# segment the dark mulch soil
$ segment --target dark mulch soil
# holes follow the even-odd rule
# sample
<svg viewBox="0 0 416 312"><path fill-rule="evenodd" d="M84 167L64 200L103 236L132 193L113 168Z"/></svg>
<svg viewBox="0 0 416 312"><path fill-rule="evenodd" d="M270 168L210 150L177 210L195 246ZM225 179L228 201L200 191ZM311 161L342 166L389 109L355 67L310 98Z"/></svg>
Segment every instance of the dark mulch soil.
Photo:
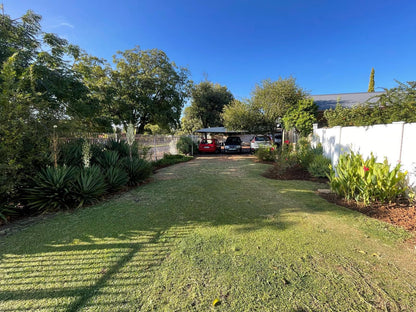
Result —
<svg viewBox="0 0 416 312"><path fill-rule="evenodd" d="M416 204L404 200L400 202L392 203L373 203L369 205L365 205L352 201L346 200L332 193L323 193L317 192L318 195L330 202L350 209L358 211L369 216L404 228L410 231L416 232ZM289 169L283 172L276 166L272 166L264 175L265 177L274 179L285 180L308 180L323 183L327 183L329 179L323 178L312 178L309 173L298 166Z"/></svg>

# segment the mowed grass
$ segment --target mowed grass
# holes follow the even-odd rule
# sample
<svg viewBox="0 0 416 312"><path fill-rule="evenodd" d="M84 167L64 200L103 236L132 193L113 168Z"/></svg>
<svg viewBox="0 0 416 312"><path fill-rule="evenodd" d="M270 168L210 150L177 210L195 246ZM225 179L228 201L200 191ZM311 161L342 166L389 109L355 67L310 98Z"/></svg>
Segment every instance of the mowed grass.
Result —
<svg viewBox="0 0 416 312"><path fill-rule="evenodd" d="M154 181L112 200L71 213L63 213L0 240L0 311L269 311L414 311L416 304L416 280L415 251L402 242L411 236L405 231L326 202L313 192L322 185L310 182L269 180L261 176L268 166L256 163L249 157L223 157L200 157L190 162L162 169L153 177ZM213 305L215 299L219 304Z"/></svg>

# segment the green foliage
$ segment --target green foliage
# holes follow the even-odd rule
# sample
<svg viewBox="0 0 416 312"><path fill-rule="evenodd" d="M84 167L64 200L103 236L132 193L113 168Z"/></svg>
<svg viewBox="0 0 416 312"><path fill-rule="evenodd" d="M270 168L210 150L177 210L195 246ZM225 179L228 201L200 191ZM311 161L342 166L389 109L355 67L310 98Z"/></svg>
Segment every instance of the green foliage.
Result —
<svg viewBox="0 0 416 312"><path fill-rule="evenodd" d="M106 170L112 167L116 167L120 165L119 162L120 157L118 152L115 150L105 150L97 160L97 162L103 170Z"/></svg>
<svg viewBox="0 0 416 312"><path fill-rule="evenodd" d="M392 201L404 195L407 189L406 182L406 178L407 172L400 172L400 164L398 164L391 170L386 158L383 163L377 163L373 154L365 160L361 155L352 152L343 154L339 158L335 171L332 171L329 177L331 189L339 195L347 199L352 199L358 202L362 202L366 203L377 201L385 202Z"/></svg>
<svg viewBox="0 0 416 312"><path fill-rule="evenodd" d="M60 146L60 153L59 162L61 165L81 167L83 165L82 158L82 147L84 143L84 139L77 139L75 140L71 140L66 142Z"/></svg>
<svg viewBox="0 0 416 312"><path fill-rule="evenodd" d="M74 182L72 188L72 197L74 198L74 202L80 207L84 205L93 203L98 200L100 196L104 194L106 190L106 185L103 174L98 166L93 166L80 169Z"/></svg>
<svg viewBox="0 0 416 312"><path fill-rule="evenodd" d="M254 133L260 133L267 132L269 128L264 121L263 115L260 109L256 109L249 100L242 101L235 99L230 104L225 106L223 112L222 117L224 122L224 126L228 129L233 130L245 130Z"/></svg>
<svg viewBox="0 0 416 312"><path fill-rule="evenodd" d="M368 87L368 91L366 92L373 92L375 91L374 87L375 89L375 81L374 77L375 75L375 71L373 67L370 74L369 86Z"/></svg>
<svg viewBox="0 0 416 312"><path fill-rule="evenodd" d="M26 199L27 197L29 207L42 211L56 211L62 209L67 209L72 207L74 202L72 190L74 180L76 175L76 171L74 167L59 166L56 168L52 167L48 167L40 171L34 179L34 186L28 189Z"/></svg>
<svg viewBox="0 0 416 312"><path fill-rule="evenodd" d="M371 102L355 106L351 108L343 108L338 104L334 110L328 110L324 112L324 116L328 123L328 127L341 126L362 126L378 124L386 124L399 121L403 121L409 123L416 122L416 82L411 81L406 84L398 82L399 86L389 89L385 89L385 93L374 97Z"/></svg>
<svg viewBox="0 0 416 312"><path fill-rule="evenodd" d="M189 92L190 83L188 78L189 74L186 68L178 68L174 63L170 61L165 52L157 49L145 50L141 50L138 46L133 49L122 52L117 52L117 55L112 58L116 69L111 72L111 87L114 91L114 98L118 100L112 102L112 110L115 119L118 119L118 123L123 123L126 129L128 123L133 123L141 134L144 130L144 127L148 124L156 124L165 129L178 128L182 108Z"/></svg>
<svg viewBox="0 0 416 312"><path fill-rule="evenodd" d="M203 128L214 127L223 125L221 117L224 106L229 104L234 98L232 94L227 87L207 81L203 81L192 88L191 95L191 103L190 107L186 112L190 115L185 115L184 118L200 120L201 124Z"/></svg>
<svg viewBox="0 0 416 312"><path fill-rule="evenodd" d="M121 168L112 166L105 170L105 181L110 192L114 192L119 190L128 183L129 179L129 177L125 170Z"/></svg>
<svg viewBox="0 0 416 312"><path fill-rule="evenodd" d="M290 108L297 106L298 102L303 99L308 95L306 91L299 87L296 83L296 79L292 77L284 79L280 77L277 81L263 80L261 84L257 84L252 94L252 103L254 110L258 110L262 112L264 122L268 128L272 133L279 119L284 117Z"/></svg>
<svg viewBox="0 0 416 312"><path fill-rule="evenodd" d="M303 167L301 168L307 169L312 162L316 156L322 155L323 151L323 149L321 145L316 146L318 147L313 147L311 146L309 141L305 138L301 138L296 145L296 156L300 165Z"/></svg>
<svg viewBox="0 0 416 312"><path fill-rule="evenodd" d="M184 109L184 115L181 120L181 130L186 134L191 134L195 131L204 127L203 126L201 119L197 116L195 110L191 107L189 106Z"/></svg>
<svg viewBox="0 0 416 312"><path fill-rule="evenodd" d="M188 155L192 154L192 150L193 148L193 152L196 153L198 149L197 145L195 144L191 138L186 136L181 136L183 137L180 137L176 145L179 152L183 154Z"/></svg>
<svg viewBox="0 0 416 312"><path fill-rule="evenodd" d="M130 157L126 157L121 160L123 168L125 169L128 175L129 179L128 184L132 186L140 183L147 179L150 175L152 171L152 167L150 163L145 160L141 159L135 157L130 159Z"/></svg>
<svg viewBox="0 0 416 312"><path fill-rule="evenodd" d="M318 108L312 99L303 99L298 101L297 105L289 107L286 113L283 118L284 127L288 130L295 128L298 133L303 137L308 136L313 130L313 125L317 119L316 119Z"/></svg>
<svg viewBox="0 0 416 312"><path fill-rule="evenodd" d="M138 146L137 142L133 142L131 149L127 142L123 140L117 140L112 139L108 140L105 146L106 150L117 151L122 159L124 157L130 156L130 149L131 151L131 156L133 157L137 157L138 155Z"/></svg>
<svg viewBox="0 0 416 312"><path fill-rule="evenodd" d="M322 178L327 177L330 175L331 168L330 170L331 161L323 155L321 154L315 154L311 162L309 164L307 168L308 172L314 177L318 177Z"/></svg>
<svg viewBox="0 0 416 312"><path fill-rule="evenodd" d="M276 147L272 146L273 147L265 146L260 146L256 152L255 151L255 155L259 161L276 161L277 154L277 150Z"/></svg>
<svg viewBox="0 0 416 312"><path fill-rule="evenodd" d="M152 166L155 168L160 168L172 165L179 163L188 161L193 159L193 157L192 156L188 156L182 155L181 154L177 155L165 154L162 159L152 162Z"/></svg>

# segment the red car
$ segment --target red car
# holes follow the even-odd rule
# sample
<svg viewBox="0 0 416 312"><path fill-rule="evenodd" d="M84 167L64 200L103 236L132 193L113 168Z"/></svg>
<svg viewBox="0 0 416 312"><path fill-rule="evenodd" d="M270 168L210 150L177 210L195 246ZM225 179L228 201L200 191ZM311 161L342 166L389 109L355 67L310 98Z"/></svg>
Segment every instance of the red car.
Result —
<svg viewBox="0 0 416 312"><path fill-rule="evenodd" d="M202 139L200 143L198 148L199 152L203 153L204 152L219 153L221 150L221 146L217 139Z"/></svg>

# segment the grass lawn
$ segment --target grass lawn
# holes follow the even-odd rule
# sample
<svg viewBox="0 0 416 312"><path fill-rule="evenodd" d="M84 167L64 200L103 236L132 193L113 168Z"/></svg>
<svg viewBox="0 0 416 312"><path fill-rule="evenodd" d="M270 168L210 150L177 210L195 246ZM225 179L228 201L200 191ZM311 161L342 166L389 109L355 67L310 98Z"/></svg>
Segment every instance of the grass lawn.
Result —
<svg viewBox="0 0 416 312"><path fill-rule="evenodd" d="M71 213L63 213L8 236L0 238L0 311L294 311L413 311L416 306L416 282L415 249L403 241L411 236L405 231L329 203L314 194L314 190L323 186L312 182L270 180L261 176L268 165L255 163L250 157L221 157L201 157L189 162L162 169L153 177L154 181L112 200ZM212 305L217 298L219 305Z"/></svg>

